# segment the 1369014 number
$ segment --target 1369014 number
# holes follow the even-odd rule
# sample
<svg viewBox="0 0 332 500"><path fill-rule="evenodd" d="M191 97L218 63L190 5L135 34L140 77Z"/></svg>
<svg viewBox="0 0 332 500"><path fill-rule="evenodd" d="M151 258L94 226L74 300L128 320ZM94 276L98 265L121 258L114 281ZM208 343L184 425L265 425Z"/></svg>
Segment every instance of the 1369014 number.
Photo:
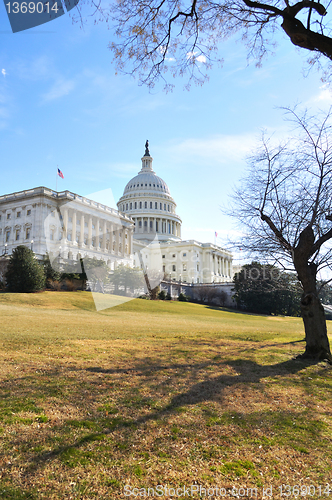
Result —
<svg viewBox="0 0 332 500"><path fill-rule="evenodd" d="M280 496L289 497L310 497L319 496L317 497L326 496L330 496L332 493L332 489L329 484L316 486L312 485L287 485L283 484L282 486L279 486L279 492Z"/></svg>
<svg viewBox="0 0 332 500"><path fill-rule="evenodd" d="M12 13L16 14L17 13L24 13L22 14L29 13L31 14L36 13L40 14L43 13L48 13L53 12L57 13L59 9L56 1L51 7L49 2L44 3L42 2L35 2L29 1L31 2L21 2L23 3L15 2L8 2L6 5L8 14Z"/></svg>

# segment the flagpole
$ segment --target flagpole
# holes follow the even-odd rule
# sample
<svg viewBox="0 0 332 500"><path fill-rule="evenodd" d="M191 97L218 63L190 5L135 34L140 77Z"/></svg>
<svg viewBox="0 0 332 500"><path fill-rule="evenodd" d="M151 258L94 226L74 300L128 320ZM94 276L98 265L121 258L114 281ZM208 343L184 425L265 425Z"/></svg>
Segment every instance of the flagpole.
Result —
<svg viewBox="0 0 332 500"><path fill-rule="evenodd" d="M57 191L57 187L58 173L58 168L56 171L56 193Z"/></svg>

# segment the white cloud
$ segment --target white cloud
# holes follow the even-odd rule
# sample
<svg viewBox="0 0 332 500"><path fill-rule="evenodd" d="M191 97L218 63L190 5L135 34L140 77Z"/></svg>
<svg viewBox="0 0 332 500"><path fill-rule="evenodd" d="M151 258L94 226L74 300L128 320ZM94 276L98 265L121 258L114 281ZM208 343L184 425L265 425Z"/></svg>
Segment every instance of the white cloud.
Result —
<svg viewBox="0 0 332 500"><path fill-rule="evenodd" d="M2 73L5 77L6 75L7 74L5 69L2 69Z"/></svg>
<svg viewBox="0 0 332 500"><path fill-rule="evenodd" d="M324 86L322 87L320 93L313 99L317 102L318 101L328 101L330 104L332 100L332 93L330 88L324 88Z"/></svg>
<svg viewBox="0 0 332 500"><path fill-rule="evenodd" d="M203 54L200 55L196 57L197 52L191 52L193 51L186 53L187 59L196 59L196 61L202 63L206 63L207 59Z"/></svg>
<svg viewBox="0 0 332 500"><path fill-rule="evenodd" d="M43 95L43 101L51 101L62 97L69 94L74 88L76 83L72 80L58 80L51 88L47 93Z"/></svg>
<svg viewBox="0 0 332 500"><path fill-rule="evenodd" d="M230 135L226 135L222 134L200 139L198 138L190 138L172 147L172 153L190 160L190 162L201 163L203 159L205 164L207 160L209 163L213 162L219 164L232 162L233 164L235 160L243 160L257 144L257 135L253 133L246 133L248 134Z"/></svg>

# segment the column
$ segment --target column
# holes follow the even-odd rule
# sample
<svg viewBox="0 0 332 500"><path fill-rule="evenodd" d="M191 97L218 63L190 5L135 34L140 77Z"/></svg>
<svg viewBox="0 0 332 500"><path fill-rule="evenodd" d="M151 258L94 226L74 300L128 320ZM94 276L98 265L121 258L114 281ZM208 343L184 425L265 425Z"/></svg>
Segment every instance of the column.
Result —
<svg viewBox="0 0 332 500"><path fill-rule="evenodd" d="M133 252L132 243L133 243L133 239L132 230L129 231L128 240L129 238L128 247L129 254L130 256Z"/></svg>
<svg viewBox="0 0 332 500"><path fill-rule="evenodd" d="M80 227L80 243L79 241L80 247L83 247L84 241L84 233L85 225L84 214L81 214Z"/></svg>
<svg viewBox="0 0 332 500"><path fill-rule="evenodd" d="M75 246L76 244L76 232L77 216L76 209L73 213L72 220L72 242Z"/></svg>
<svg viewBox="0 0 332 500"><path fill-rule="evenodd" d="M99 242L100 226L100 222L99 218L96 219L95 228L95 235L96 249L99 250Z"/></svg>
<svg viewBox="0 0 332 500"><path fill-rule="evenodd" d="M68 225L68 210L66 209L64 209L63 220L63 238L66 239L67 239Z"/></svg>
<svg viewBox="0 0 332 500"><path fill-rule="evenodd" d="M150 233L150 217L148 217L147 220L147 232Z"/></svg>
<svg viewBox="0 0 332 500"><path fill-rule="evenodd" d="M103 222L103 226L102 243L102 251L105 252L106 250L106 244L107 228L107 223L105 219Z"/></svg>
<svg viewBox="0 0 332 500"><path fill-rule="evenodd" d="M126 237L125 239L126 233L127 230L124 228L123 227L122 236L122 253L124 257L125 253L126 239Z"/></svg>
<svg viewBox="0 0 332 500"><path fill-rule="evenodd" d="M92 218L93 217L89 216L88 225L88 247L90 248L92 244Z"/></svg>
<svg viewBox="0 0 332 500"><path fill-rule="evenodd" d="M115 253L113 251L113 243L114 239L113 232L114 228L113 230L113 224L111 224L110 227L110 249L111 253Z"/></svg>
<svg viewBox="0 0 332 500"><path fill-rule="evenodd" d="M119 253L119 228L121 228L121 226L116 226L116 242L115 249L116 253Z"/></svg>

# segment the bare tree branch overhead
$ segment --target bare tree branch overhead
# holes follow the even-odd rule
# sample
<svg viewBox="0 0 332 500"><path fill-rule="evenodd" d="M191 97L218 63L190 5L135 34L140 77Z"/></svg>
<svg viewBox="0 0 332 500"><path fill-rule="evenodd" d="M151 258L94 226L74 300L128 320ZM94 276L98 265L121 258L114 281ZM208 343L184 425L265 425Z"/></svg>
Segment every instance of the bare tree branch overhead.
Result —
<svg viewBox="0 0 332 500"><path fill-rule="evenodd" d="M206 71L214 61L222 61L219 55L221 42L234 35L241 39L248 49L248 56L254 58L259 65L263 58L275 45L277 31L282 31L289 39L291 43L309 52L309 64L323 66L328 78L330 74L330 62L332 58L331 19L331 1L324 2L307 0L291 3L287 0L272 0L265 2L245 0L228 1L194 0L190 1L174 0L114 0L107 8L101 3L92 2L94 22L105 21L113 28L118 40L109 44L119 70L136 74L142 83L152 86L159 77L166 81L165 73L169 71L172 76L188 73L189 79L201 84L206 77Z"/></svg>
<svg viewBox="0 0 332 500"><path fill-rule="evenodd" d="M264 254L269 262L277 262L285 268L295 270L302 287L301 309L306 337L306 346L305 357L332 360L328 338L324 311L318 296L317 273L323 269L332 271L332 147L331 140L332 118L332 108L327 115L310 116L306 113L301 115L295 110L287 110L287 114L298 129L299 134L289 138L287 144L274 145L263 137L261 149L249 160L248 171L239 186L234 192L232 205L228 212L244 228L245 236L239 245L250 254Z"/></svg>

